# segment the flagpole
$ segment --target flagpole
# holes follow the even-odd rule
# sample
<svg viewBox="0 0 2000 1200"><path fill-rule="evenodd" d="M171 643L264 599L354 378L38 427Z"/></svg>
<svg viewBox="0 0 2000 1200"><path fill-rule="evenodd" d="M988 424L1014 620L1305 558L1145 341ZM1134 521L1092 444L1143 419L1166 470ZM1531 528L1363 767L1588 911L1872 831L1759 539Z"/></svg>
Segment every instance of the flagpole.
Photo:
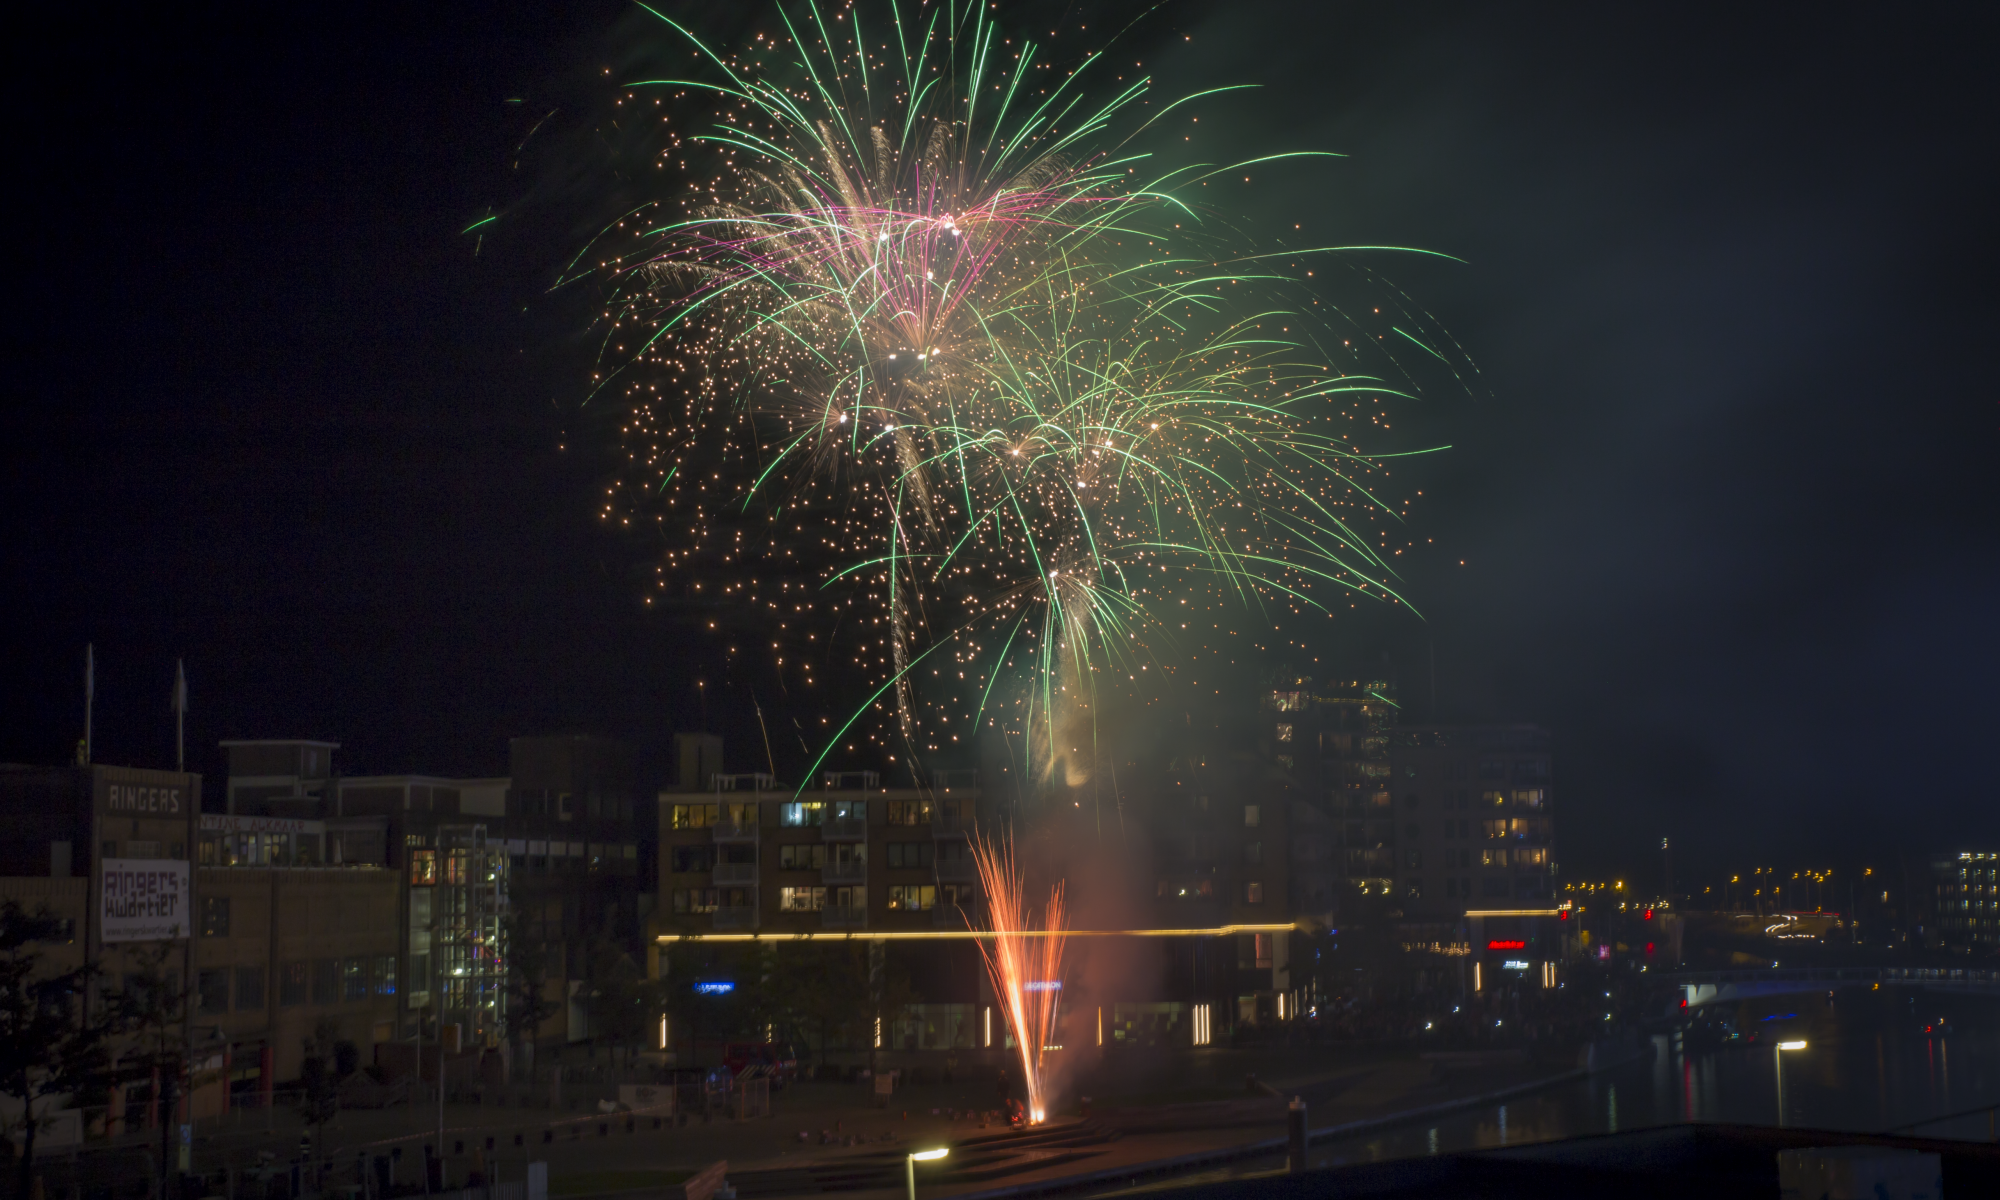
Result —
<svg viewBox="0 0 2000 1200"><path fill-rule="evenodd" d="M89 766L92 759L92 721L94 701L94 644L86 643L86 670L85 674L86 696L85 727L84 731L82 765Z"/></svg>
<svg viewBox="0 0 2000 1200"><path fill-rule="evenodd" d="M185 772L184 747L184 726L187 707L187 687L184 670L184 660L177 659L176 679L174 693L174 709L176 716L176 772Z"/></svg>

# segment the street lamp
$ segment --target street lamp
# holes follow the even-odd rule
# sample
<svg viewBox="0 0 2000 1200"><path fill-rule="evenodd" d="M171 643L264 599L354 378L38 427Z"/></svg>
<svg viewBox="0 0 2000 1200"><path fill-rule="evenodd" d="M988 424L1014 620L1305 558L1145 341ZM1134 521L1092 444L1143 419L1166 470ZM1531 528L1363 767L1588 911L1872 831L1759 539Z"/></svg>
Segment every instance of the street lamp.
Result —
<svg viewBox="0 0 2000 1200"><path fill-rule="evenodd" d="M906 1157L907 1200L915 1200L916 1194L914 1166L917 1161L932 1161L945 1158L949 1152L948 1148L938 1148L927 1150L911 1152Z"/></svg>

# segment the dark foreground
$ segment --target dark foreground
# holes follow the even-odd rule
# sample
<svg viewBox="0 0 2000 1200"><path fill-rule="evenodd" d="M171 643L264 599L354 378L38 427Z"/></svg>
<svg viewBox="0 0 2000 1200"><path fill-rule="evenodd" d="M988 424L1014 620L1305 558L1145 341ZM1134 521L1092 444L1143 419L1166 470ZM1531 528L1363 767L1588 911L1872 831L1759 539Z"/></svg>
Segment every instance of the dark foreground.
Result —
<svg viewBox="0 0 2000 1200"><path fill-rule="evenodd" d="M1188 1186L1137 1187L1121 1194L1176 1200L1324 1200L1328 1197L1370 1196L1408 1200L1545 1200L1551 1196L1574 1200L1688 1200L1771 1200L1779 1194L1777 1155L1784 1150L1821 1146L1866 1145L1938 1153L1943 1167L1943 1196L1955 1199L2000 1194L2000 1144L1862 1135L1830 1131L1699 1124L1657 1128L1518 1147L1219 1181Z"/></svg>

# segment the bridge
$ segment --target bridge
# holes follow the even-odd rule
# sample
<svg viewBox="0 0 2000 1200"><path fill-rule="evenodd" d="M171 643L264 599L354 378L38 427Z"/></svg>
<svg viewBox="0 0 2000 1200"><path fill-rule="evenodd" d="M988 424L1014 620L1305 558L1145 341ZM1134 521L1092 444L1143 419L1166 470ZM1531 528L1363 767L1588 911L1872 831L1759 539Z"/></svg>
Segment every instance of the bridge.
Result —
<svg viewBox="0 0 2000 1200"><path fill-rule="evenodd" d="M1679 973L1669 978L1682 988L1686 1008L1765 997L1820 992L1859 987L1896 987L2000 997L2000 970L1937 968L1802 968Z"/></svg>

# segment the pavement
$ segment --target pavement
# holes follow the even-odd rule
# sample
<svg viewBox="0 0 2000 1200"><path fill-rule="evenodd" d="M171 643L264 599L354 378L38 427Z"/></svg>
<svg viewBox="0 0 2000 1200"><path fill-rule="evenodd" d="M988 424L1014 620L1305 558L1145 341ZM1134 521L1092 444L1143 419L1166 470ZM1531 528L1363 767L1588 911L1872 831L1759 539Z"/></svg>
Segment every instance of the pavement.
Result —
<svg viewBox="0 0 2000 1200"><path fill-rule="evenodd" d="M552 1112L546 1108L448 1104L443 1115L449 1184L456 1187L472 1169L504 1182L523 1178L529 1161L549 1162L551 1193L568 1197L648 1194L653 1197L720 1158L746 1198L839 1190L857 1200L886 1200L901 1193L902 1156L912 1149L950 1146L951 1158L919 1168L925 1196L966 1198L1086 1176L1141 1175L1151 1163L1225 1161L1283 1136L1285 1099L1297 1095L1308 1104L1313 1130L1418 1114L1573 1075L1571 1055L1473 1057L1442 1062L1375 1046L1280 1046L1078 1056L1057 1063L1059 1100L1050 1126L1016 1133L997 1120L998 1096L991 1079L907 1085L882 1109L866 1084L798 1083L774 1095L772 1117L655 1122L645 1115ZM406 1185L419 1182L423 1145L438 1137L435 1104L341 1112L323 1131L330 1187L355 1182L355 1157L402 1151L395 1178ZM200 1126L193 1151L197 1171L234 1170L240 1178L297 1156L302 1129L293 1112L244 1111Z"/></svg>

